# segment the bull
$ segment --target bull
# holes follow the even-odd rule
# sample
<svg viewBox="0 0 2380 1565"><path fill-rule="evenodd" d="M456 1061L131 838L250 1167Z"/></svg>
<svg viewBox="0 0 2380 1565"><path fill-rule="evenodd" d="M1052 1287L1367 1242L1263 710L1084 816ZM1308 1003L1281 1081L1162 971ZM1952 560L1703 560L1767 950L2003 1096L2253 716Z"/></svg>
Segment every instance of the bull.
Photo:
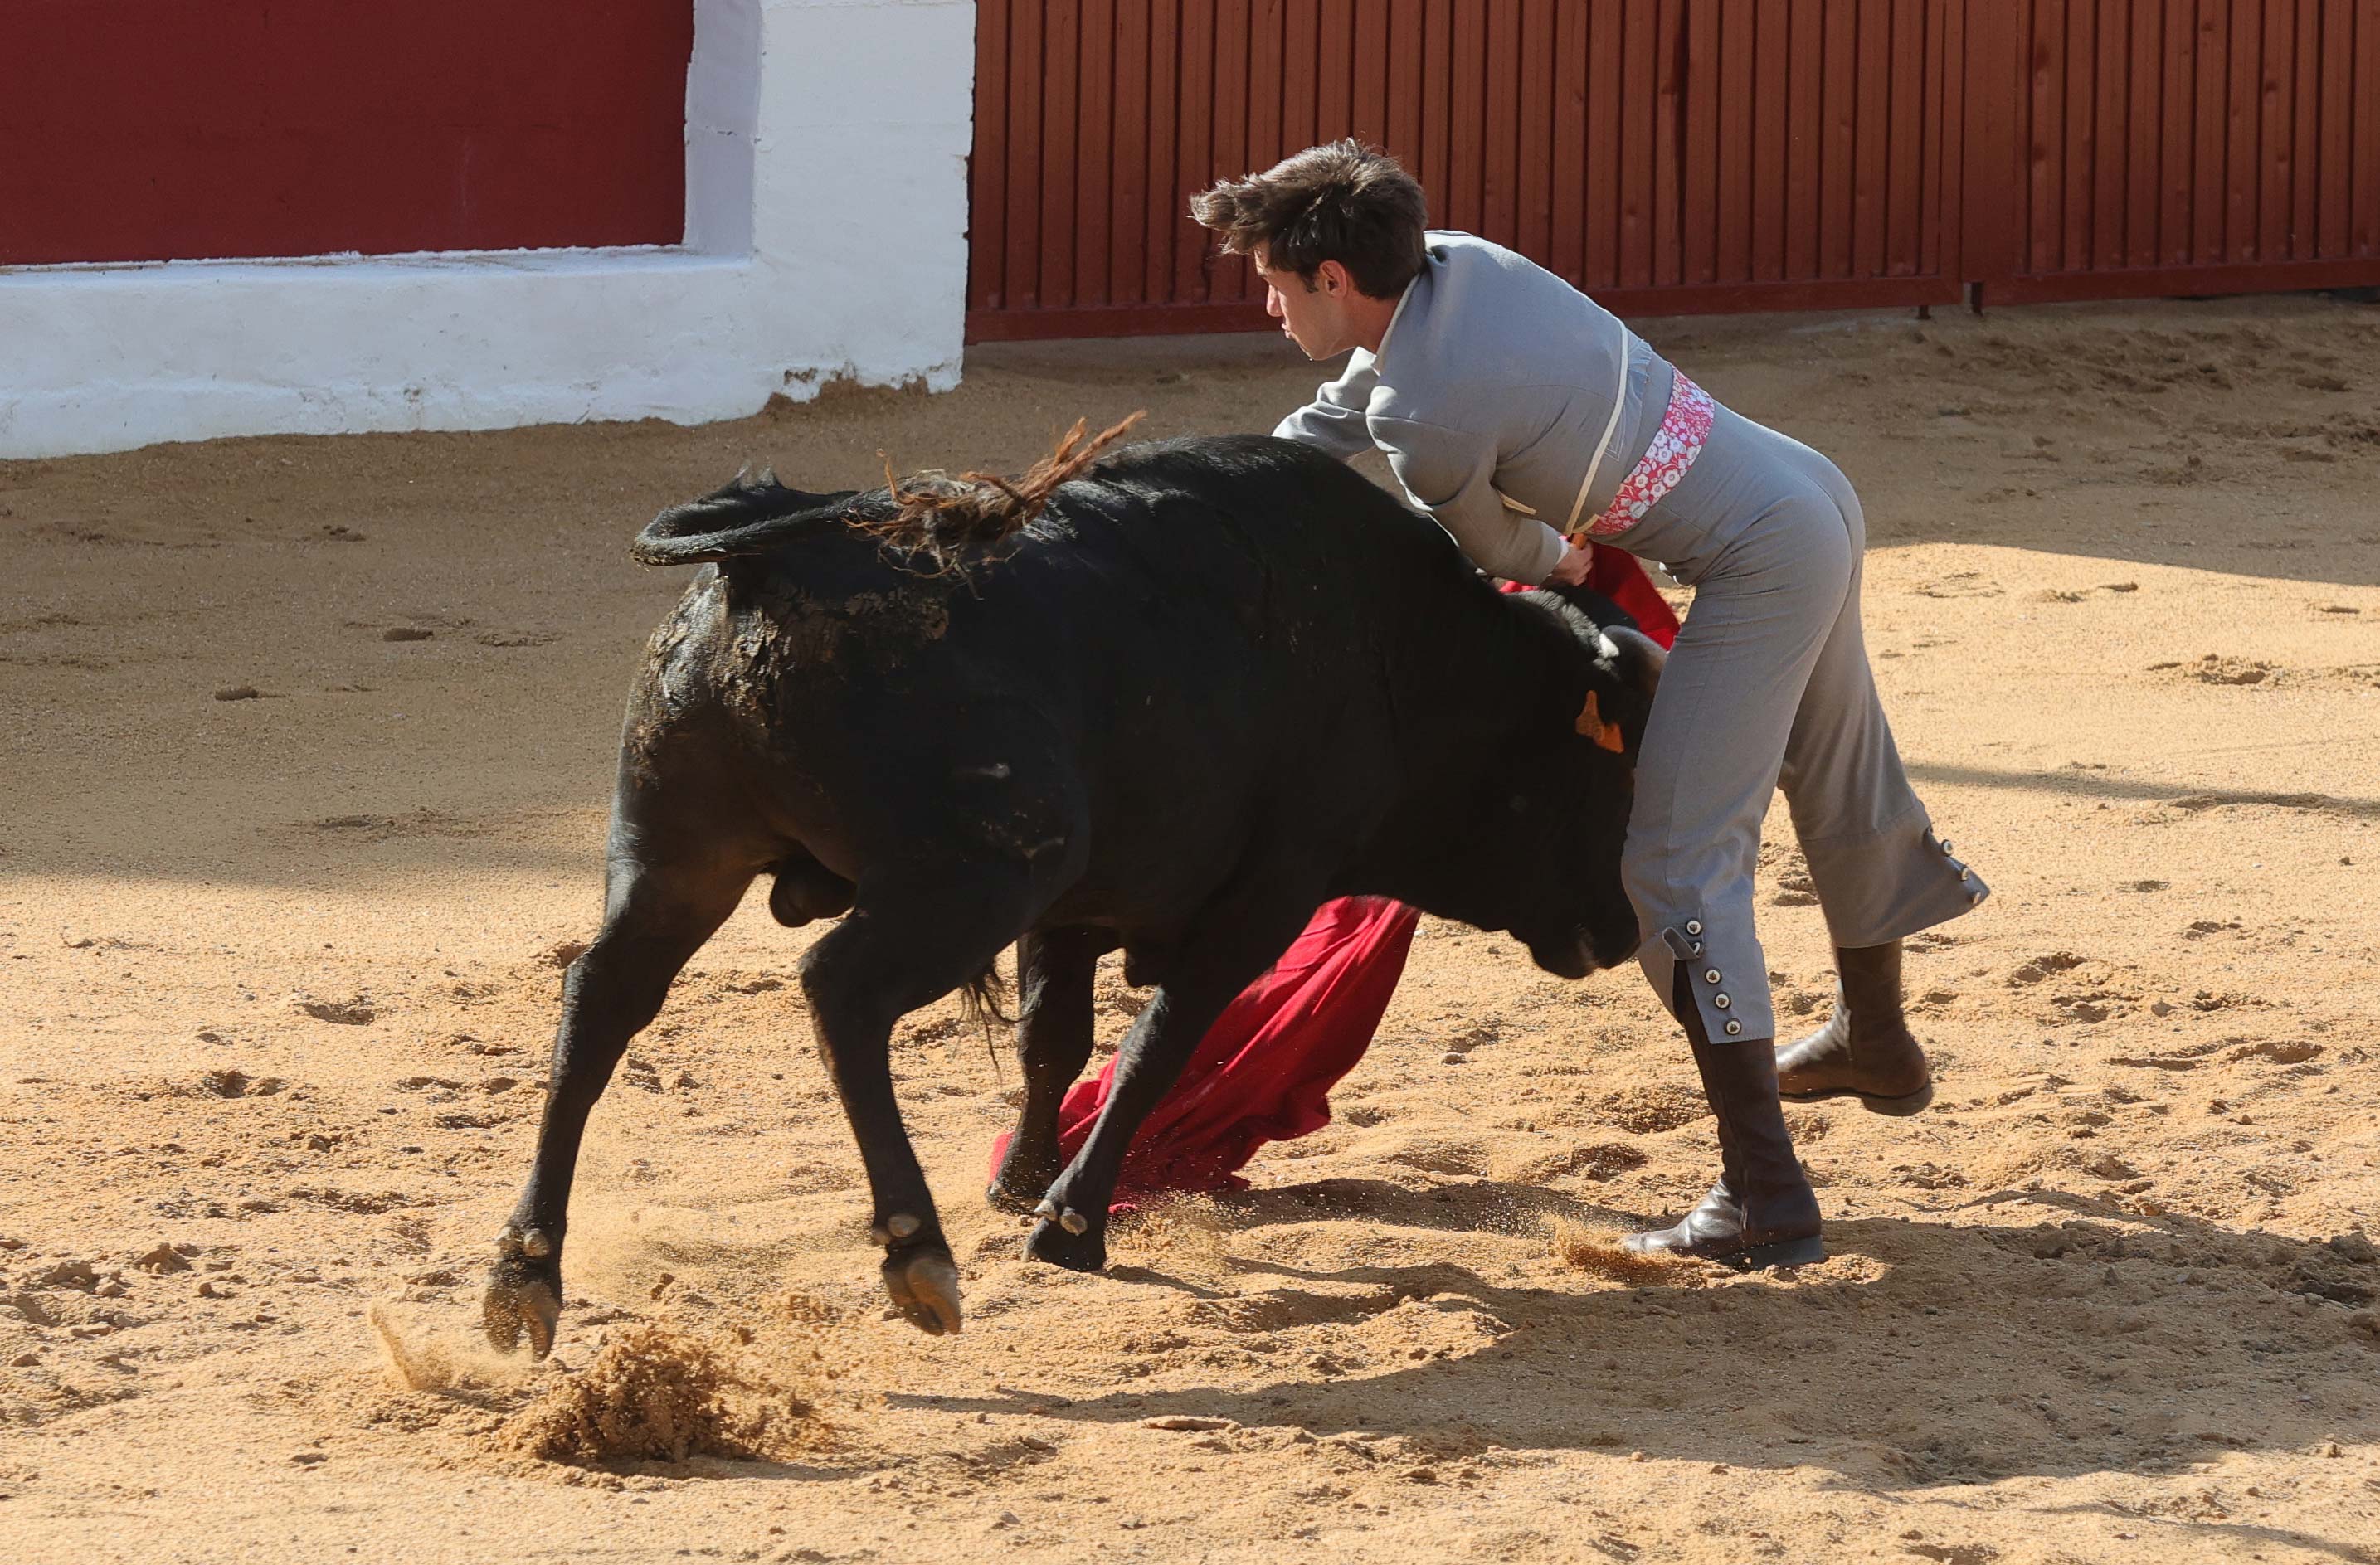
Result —
<svg viewBox="0 0 2380 1565"><path fill-rule="evenodd" d="M1032 1207L1029 1256L1079 1270L1103 1267L1109 1200L1129 1140L1228 1002L1274 962L1327 898L1375 893L1523 941L1541 968L1572 979L1630 956L1639 931L1619 878L1632 766L1663 655L1603 601L1500 592L1469 567L1446 533L1337 461L1285 440L1235 435L1103 448L1124 426L1086 441L1080 428L1022 479L929 474L868 492L806 493L762 475L661 514L637 540L641 562L705 564L651 640L629 699L610 822L601 930L569 967L535 1161L488 1279L482 1321L497 1347L549 1352L559 1316L567 1202L584 1125L629 1040L655 1018L673 978L764 875L772 914L789 927L840 916L798 964L815 1037L865 1164L884 1286L902 1316L930 1334L960 1328L959 1279L895 1098L888 1046L897 1020L959 989L986 1000L999 954L1018 944L1026 1103L990 1197ZM1155 988L1122 1044L1111 1100L1076 1158L1060 1167L1057 1105L1090 1054L1093 963L1121 945L1129 983Z"/></svg>

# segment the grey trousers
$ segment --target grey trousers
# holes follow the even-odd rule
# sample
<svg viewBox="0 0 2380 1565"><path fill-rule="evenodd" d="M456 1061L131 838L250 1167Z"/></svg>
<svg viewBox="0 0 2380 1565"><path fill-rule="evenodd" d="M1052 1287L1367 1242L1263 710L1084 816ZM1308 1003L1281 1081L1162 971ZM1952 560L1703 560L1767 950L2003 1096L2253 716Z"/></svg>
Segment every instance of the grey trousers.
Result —
<svg viewBox="0 0 2380 1565"><path fill-rule="evenodd" d="M1684 962L1706 1035L1714 1042L1775 1037L1768 973L1754 915L1754 877L1763 818L1780 785L1835 946L1879 945L1953 917L1985 900L1989 889L1941 843L1910 785L1878 699L1862 634L1860 589L1865 528L1858 498L1841 472L1820 453L1721 407L1695 465L1636 526L1607 541L1662 564L1697 591L1660 682L1639 759L1622 872L1645 937L1638 963L1671 1013L1677 964Z"/></svg>

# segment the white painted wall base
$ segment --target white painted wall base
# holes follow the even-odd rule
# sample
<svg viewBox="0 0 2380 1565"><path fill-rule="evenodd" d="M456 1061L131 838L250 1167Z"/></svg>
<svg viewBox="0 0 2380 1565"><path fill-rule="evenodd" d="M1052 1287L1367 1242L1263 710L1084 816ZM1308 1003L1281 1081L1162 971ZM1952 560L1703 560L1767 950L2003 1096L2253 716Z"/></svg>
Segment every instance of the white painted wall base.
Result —
<svg viewBox="0 0 2380 1565"><path fill-rule="evenodd" d="M749 415L777 392L803 401L835 378L947 390L958 383L963 343L975 22L973 0L699 0L688 95L688 243L683 248L0 269L0 458L67 455L238 434L505 428L528 423L657 417L686 423Z"/></svg>

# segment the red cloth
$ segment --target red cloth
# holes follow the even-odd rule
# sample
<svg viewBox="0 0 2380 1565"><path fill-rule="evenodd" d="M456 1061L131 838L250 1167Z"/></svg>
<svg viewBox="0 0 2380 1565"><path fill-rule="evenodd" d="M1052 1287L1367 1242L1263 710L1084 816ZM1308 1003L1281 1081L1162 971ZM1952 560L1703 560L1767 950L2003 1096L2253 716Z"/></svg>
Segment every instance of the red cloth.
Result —
<svg viewBox="0 0 2380 1565"><path fill-rule="evenodd" d="M1609 545L1591 544L1591 563L1585 587L1604 596L1633 617L1644 633L1666 649L1672 645L1680 628L1680 621L1634 556ZM1510 584L1507 590L1528 590Z"/></svg>
<svg viewBox="0 0 2380 1565"><path fill-rule="evenodd" d="M1247 1187L1238 1172L1266 1142L1307 1134L1330 1122L1329 1091L1365 1054L1403 969L1417 917L1415 910L1386 898L1343 898L1326 903L1272 970L1245 989L1210 1027L1177 1082L1139 1129L1120 1171L1118 1210L1130 1205L1130 1196L1168 1191L1208 1192ZM1679 623L1637 561L1623 552L1597 543L1586 584L1633 615L1646 633L1666 647L1674 639ZM1070 1159L1078 1152L1112 1088L1114 1060L1097 1078L1075 1085L1061 1105L1062 1155ZM994 1146L990 1165L995 1171L1010 1139L1002 1134Z"/></svg>

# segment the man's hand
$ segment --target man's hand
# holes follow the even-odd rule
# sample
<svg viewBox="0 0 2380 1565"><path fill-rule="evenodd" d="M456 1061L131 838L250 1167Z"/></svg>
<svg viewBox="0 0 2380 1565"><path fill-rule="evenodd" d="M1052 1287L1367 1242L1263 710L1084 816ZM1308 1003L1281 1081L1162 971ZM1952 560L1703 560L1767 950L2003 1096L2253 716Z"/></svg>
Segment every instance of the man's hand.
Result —
<svg viewBox="0 0 2380 1565"><path fill-rule="evenodd" d="M1582 586L1586 582L1592 561L1592 553L1589 548L1572 543L1546 578L1548 583L1572 587Z"/></svg>

